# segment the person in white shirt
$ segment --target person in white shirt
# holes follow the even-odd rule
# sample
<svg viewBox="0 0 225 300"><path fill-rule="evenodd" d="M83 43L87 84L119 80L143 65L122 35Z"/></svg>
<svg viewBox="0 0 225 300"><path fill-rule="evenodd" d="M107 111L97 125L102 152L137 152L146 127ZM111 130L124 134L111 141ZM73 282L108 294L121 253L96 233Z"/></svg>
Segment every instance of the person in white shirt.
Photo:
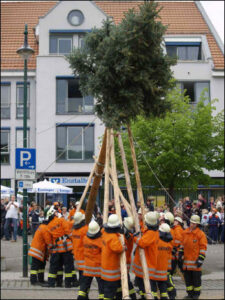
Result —
<svg viewBox="0 0 225 300"><path fill-rule="evenodd" d="M69 214L69 212L67 212L67 208L66 207L62 207L62 217L66 220L68 220Z"/></svg>
<svg viewBox="0 0 225 300"><path fill-rule="evenodd" d="M16 201L16 199L14 195L12 197L11 195L11 199L9 202L6 207L6 211L4 230L5 234L5 238L6 240L10 240L10 232L11 224L13 224L13 239L10 241L15 242L17 241L18 217L18 213L19 205Z"/></svg>

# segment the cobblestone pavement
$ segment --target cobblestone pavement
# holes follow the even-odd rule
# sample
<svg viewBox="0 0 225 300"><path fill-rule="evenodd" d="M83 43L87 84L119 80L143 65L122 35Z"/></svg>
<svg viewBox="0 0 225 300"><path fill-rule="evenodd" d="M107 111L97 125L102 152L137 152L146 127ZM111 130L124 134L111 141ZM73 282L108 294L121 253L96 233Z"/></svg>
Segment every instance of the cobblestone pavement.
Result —
<svg viewBox="0 0 225 300"><path fill-rule="evenodd" d="M31 286L28 277L26 278L22 277L22 239L19 237L17 243L12 243L5 241L1 241L1 257L4 257L6 261L6 271L1 271L1 299L76 299L78 291L77 288L68 289L64 288L45 288L38 286ZM202 291L200 299L224 299L224 245L209 245L205 261L203 266L202 287ZM177 299L181 299L186 295L184 283L180 277L174 277L174 281L177 288ZM98 297L97 285L94 279L89 295L89 299L97 299ZM46 279L49 267L47 262L45 277ZM31 242L31 236L29 236L29 242ZM28 273L29 271L30 265L28 265ZM130 276L133 280L133 275Z"/></svg>

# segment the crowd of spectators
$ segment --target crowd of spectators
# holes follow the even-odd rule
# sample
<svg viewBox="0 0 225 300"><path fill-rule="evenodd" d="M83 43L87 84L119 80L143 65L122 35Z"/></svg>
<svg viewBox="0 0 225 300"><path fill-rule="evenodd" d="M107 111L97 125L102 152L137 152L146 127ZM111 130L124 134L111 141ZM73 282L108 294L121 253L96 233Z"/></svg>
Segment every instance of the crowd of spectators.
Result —
<svg viewBox="0 0 225 300"><path fill-rule="evenodd" d="M216 198L212 197L207 201L200 193L197 200L191 200L188 196L178 201L171 212L176 216L181 217L184 221L185 226L190 226L190 219L193 214L200 215L202 228L208 237L209 244L224 243L224 196L220 196ZM11 199L1 199L1 239L10 240L15 242L17 239L17 235L22 236L23 220L23 200L19 205L14 196L11 196ZM44 207L39 206L34 202L32 202L28 205L27 216L28 214L27 225L28 234L34 235L38 227L42 222L44 218ZM145 202L146 211L157 211L162 215L171 210L167 204L157 206L154 196L148 196ZM76 201L70 201L68 210L62 203L58 202L60 213L61 211L61 216L67 220L69 219L69 212L76 207ZM102 227L103 217L99 207L95 205L93 217ZM109 203L109 215L116 213L114 200L112 199ZM122 219L128 216L124 206L121 202L121 211ZM138 200L136 204L137 212L140 212L141 203ZM46 202L46 205L52 205L52 202Z"/></svg>

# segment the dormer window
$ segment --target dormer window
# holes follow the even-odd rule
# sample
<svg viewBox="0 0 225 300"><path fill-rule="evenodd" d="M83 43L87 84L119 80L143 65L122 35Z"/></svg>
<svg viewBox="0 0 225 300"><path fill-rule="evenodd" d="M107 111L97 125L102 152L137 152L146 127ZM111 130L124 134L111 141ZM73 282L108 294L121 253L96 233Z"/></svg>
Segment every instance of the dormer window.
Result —
<svg viewBox="0 0 225 300"><path fill-rule="evenodd" d="M172 57L177 57L178 60L192 60L196 61L198 60L202 60L201 42L166 42L166 50L168 55Z"/></svg>
<svg viewBox="0 0 225 300"><path fill-rule="evenodd" d="M58 54L65 55L71 53L73 45L73 39L72 35L65 34L61 35L50 34L50 54Z"/></svg>

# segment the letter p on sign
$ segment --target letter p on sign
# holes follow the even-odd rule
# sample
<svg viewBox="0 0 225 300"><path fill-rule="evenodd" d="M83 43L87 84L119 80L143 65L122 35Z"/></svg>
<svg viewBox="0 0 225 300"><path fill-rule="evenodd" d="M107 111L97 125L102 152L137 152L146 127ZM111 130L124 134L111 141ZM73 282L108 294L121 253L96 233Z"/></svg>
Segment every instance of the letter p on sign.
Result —
<svg viewBox="0 0 225 300"><path fill-rule="evenodd" d="M25 165L23 164L27 165L27 160L28 162L31 158L31 156L30 152L26 151L21 151L20 154L20 165L23 166Z"/></svg>

